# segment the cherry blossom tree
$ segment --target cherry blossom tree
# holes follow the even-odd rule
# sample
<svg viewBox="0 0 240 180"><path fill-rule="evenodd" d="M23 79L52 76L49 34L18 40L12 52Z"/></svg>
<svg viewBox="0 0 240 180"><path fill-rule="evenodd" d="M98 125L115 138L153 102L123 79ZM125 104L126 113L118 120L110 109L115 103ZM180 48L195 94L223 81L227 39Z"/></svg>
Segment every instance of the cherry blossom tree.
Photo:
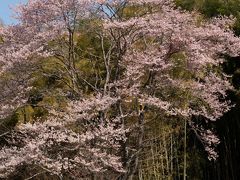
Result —
<svg viewBox="0 0 240 180"><path fill-rule="evenodd" d="M1 43L0 52L1 76L12 69L15 65L42 59L54 58L61 64L70 80L67 84L74 94L74 99L69 99L68 109L61 111L52 110L48 119L44 121L39 120L32 124L22 124L16 127L10 139L6 138L10 145L0 148L0 176L5 178L23 164L38 166L47 172L58 175L61 179L64 173L68 173L73 177L85 177L92 173L99 177L101 173L110 172L115 175L111 178L129 179L136 173L139 161L139 153L144 146L143 141L145 133L146 111L147 107L161 116L166 116L170 119L174 116L178 116L185 120L196 133L209 155L209 159L217 159L217 154L213 148L220 142L212 130L206 130L201 126L192 121L192 116L201 117L206 121L215 121L231 108L231 104L226 99L228 89L232 89L227 76L219 70L219 66L224 60L224 55L237 56L240 43L240 39L234 35L230 28L234 20L231 18L221 17L210 20L205 20L196 12L186 12L175 7L171 0L143 0L109 1L71 0L67 1L55 0L29 0L26 4L18 6L16 10L19 24L0 28ZM80 76L76 63L81 56L77 50L75 38L79 33L78 29L80 20L90 17L93 11L103 24L102 32L96 32L102 52L101 59L106 72L103 87L97 88ZM91 95L83 93L80 85L81 81L87 84L95 90ZM9 102L0 101L2 117L9 111ZM129 16L124 16L124 10L135 6L138 10ZM23 103L22 94L26 93L26 87L20 89L17 97L21 99L13 102ZM131 133L135 136L135 147L130 146L128 140ZM17 144L10 140L18 139ZM138 108L133 109L133 105Z"/></svg>
<svg viewBox="0 0 240 180"><path fill-rule="evenodd" d="M118 157L119 142L125 141L125 134L126 128L122 127L120 117L107 115L112 106L118 102L118 98L113 98L97 91L99 93L91 98L69 103L69 111L60 116L60 112L56 113L44 122L37 122L33 124L19 125L11 135L12 138L16 134L19 144L13 144L8 140L8 136L4 138L13 146L2 148L0 177L5 177L16 170L17 167L23 164L31 165L35 165L50 173L55 174L61 177L64 172L70 172L71 176L85 176L89 173L100 173L108 171L115 172L124 172L119 155ZM67 82L74 94L76 99L82 96L79 84L82 80L77 71L75 62L79 57L74 39L77 35L78 22L82 19L87 18L95 5L95 2L78 0L63 1L57 0L46 1L36 0L29 0L27 4L19 5L16 9L16 16L20 23L12 26L2 27L0 35L2 39L0 51L1 67L1 73L2 77L15 67L34 60L40 60L44 58L54 58L61 64L65 71L71 82ZM15 97L11 96L12 100L1 100L1 118L8 116L11 111L27 101L25 95L29 90L22 84L18 86L15 82L14 86L18 87ZM3 87L2 95L11 94L11 88L7 85ZM83 122L87 123L82 127ZM14 84L9 81L8 84ZM75 127L73 131L71 127ZM84 80L85 83L90 84Z"/></svg>
<svg viewBox="0 0 240 180"><path fill-rule="evenodd" d="M201 19L201 15L195 12L186 12L175 7L171 1L133 1L128 1L128 5L133 7L140 6L141 11L137 12L131 17L107 21L105 28L111 32L114 30L130 31L124 39L126 39L128 48L126 53L123 57L121 64L126 70L123 78L116 83L121 97L136 97L141 104L151 107L152 111L160 112L160 115L166 114L170 118L173 116L179 116L186 120L204 146L205 149L208 153L209 159L217 159L217 154L214 147L219 143L219 140L212 130L206 130L201 126L192 121L192 116L201 117L207 121L215 121L231 108L231 103L226 100L227 94L227 90L232 89L227 76L219 71L219 66L224 60L224 55L237 56L239 52L240 39L231 31L231 26L235 19L225 17L221 17L209 20L205 20ZM140 110L139 115L138 151L143 145L144 127L144 122L148 120L144 118L144 110ZM136 155L133 161L136 167L129 167L125 177L130 176L136 172L138 160L138 155Z"/></svg>
<svg viewBox="0 0 240 180"><path fill-rule="evenodd" d="M25 4L20 5L15 8L16 14L15 12L16 19L21 23L14 25L12 25L0 28L1 43L0 58L0 73L2 74L9 69L19 65L23 62L30 62L34 60L45 58L53 58L57 59L62 68L58 71L64 71L64 75L70 78L72 82L66 81L65 82L75 94L79 93L78 85L77 81L82 77L77 76L75 64L76 60L79 56L76 51L76 44L74 44L74 38L77 34L78 22L79 20L87 17L90 13L90 8L94 5L94 1L76 0L64 1L56 0L48 1L30 0ZM25 92L19 91L19 97L26 92L25 88ZM14 102L7 107L14 107L14 104L19 104ZM5 103L2 107L6 107Z"/></svg>
<svg viewBox="0 0 240 180"><path fill-rule="evenodd" d="M109 108L117 100L109 97L102 97L98 96L97 98L82 100L82 102L72 102L69 106L68 111L64 113L56 112L52 111L52 117L49 117L45 122L36 122L33 124L28 123L18 126L11 138L13 137L19 140L16 146L10 147L4 147L1 151L0 162L1 160L0 173L1 177L5 177L16 170L16 168L22 164L35 166L42 168L45 172L49 172L62 178L62 174L67 173L76 178L88 176L92 173L99 173L108 171L118 173L123 173L124 171L121 161L121 157L117 156L120 146L119 141L125 141L125 134L127 130L121 126L117 127L116 125L119 119L112 119L101 121L102 120L95 115L99 111L103 111ZM86 122L88 118L91 120L88 125L84 125L84 127L78 126L85 120ZM97 127L93 122L93 117L101 122L97 123ZM66 128L69 126L74 126L74 129Z"/></svg>

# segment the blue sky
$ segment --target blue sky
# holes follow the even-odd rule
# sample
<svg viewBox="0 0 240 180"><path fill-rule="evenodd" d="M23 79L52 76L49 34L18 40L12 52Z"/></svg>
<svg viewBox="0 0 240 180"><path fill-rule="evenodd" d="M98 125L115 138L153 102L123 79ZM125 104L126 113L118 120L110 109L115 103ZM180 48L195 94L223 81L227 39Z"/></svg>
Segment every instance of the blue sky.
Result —
<svg viewBox="0 0 240 180"><path fill-rule="evenodd" d="M16 22L12 17L11 19L12 12L11 8L9 8L20 3L26 2L26 0L0 0L0 19L2 19L5 25L6 24L11 24Z"/></svg>

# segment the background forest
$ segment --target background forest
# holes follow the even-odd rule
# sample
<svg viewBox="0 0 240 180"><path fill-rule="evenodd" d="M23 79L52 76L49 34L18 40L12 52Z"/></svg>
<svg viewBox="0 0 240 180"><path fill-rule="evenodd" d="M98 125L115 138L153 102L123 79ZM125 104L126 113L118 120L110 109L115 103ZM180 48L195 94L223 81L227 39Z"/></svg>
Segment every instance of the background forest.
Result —
<svg viewBox="0 0 240 180"><path fill-rule="evenodd" d="M217 180L238 180L240 176L240 92L240 58L239 54L240 16L240 0L175 0L175 6L156 1L95 1L89 5L84 1L71 0L67 2L52 0L48 1L53 3L58 2L61 11L52 8L50 3L39 0L30 0L29 5L18 9L21 26L11 27L1 27L0 32L0 67L5 70L0 72L0 179L19 180L26 179L46 180L54 179L104 179L109 180L122 179L158 180L162 179ZM222 56L218 59L214 54L213 60L224 60L218 64L211 60L201 60L202 56L191 52L181 48L186 45L180 44L183 38L190 39L194 39L195 45L210 43L201 51L207 58L213 52ZM63 17L68 26L61 25L60 14L66 11ZM173 35L184 30L190 34L183 33L182 39ZM227 22L233 22L224 16L232 15L236 18L233 24ZM190 30L192 26L194 30L202 27L206 34ZM225 31L225 20L230 29ZM84 13L78 17L78 8ZM219 22L211 19L221 17ZM222 48L221 44L233 47ZM150 24L151 28L146 28L145 23ZM169 49L165 50L165 40ZM193 56L189 64L188 57ZM157 48L160 43L163 49ZM160 55L167 50L165 56ZM213 41L207 41L214 36ZM221 97L216 100L216 94ZM162 16L157 16L160 11ZM157 29L163 29L162 33ZM66 32L61 30L67 28Z"/></svg>

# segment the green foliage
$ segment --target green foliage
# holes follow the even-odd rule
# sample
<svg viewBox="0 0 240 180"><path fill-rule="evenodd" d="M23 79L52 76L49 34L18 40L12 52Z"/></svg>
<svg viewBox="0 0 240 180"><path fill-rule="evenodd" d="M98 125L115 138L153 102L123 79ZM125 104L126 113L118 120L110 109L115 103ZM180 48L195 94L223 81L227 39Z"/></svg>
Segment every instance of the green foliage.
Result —
<svg viewBox="0 0 240 180"><path fill-rule="evenodd" d="M194 9L195 4L195 0L175 0L176 5L181 7L187 10L189 10L189 11Z"/></svg>
<svg viewBox="0 0 240 180"><path fill-rule="evenodd" d="M143 15L150 11L150 12L152 11L152 7L148 5L141 6L139 5L133 5L135 6L131 6L124 8L123 13L123 17L127 19L132 17L139 16Z"/></svg>
<svg viewBox="0 0 240 180"><path fill-rule="evenodd" d="M236 35L239 36L240 36L240 17L238 14L237 19L237 20L234 25L233 29ZM239 10L240 12L240 8L239 6Z"/></svg>
<svg viewBox="0 0 240 180"><path fill-rule="evenodd" d="M239 15L240 5L240 1L238 0L231 0L227 1L223 0L175 0L176 4L184 9L189 10L197 10L207 17L212 17L220 15L232 15L237 16Z"/></svg>
<svg viewBox="0 0 240 180"><path fill-rule="evenodd" d="M220 14L224 14L224 10L226 14L226 9L224 9L223 4L220 0L206 0L208 1L204 1L201 11L202 11L202 13L208 17L211 17L216 16Z"/></svg>
<svg viewBox="0 0 240 180"><path fill-rule="evenodd" d="M31 107L33 106L27 105L23 107L18 109L15 113L15 117L17 120L18 124L27 123L32 123L33 121L34 113L34 109Z"/></svg>
<svg viewBox="0 0 240 180"><path fill-rule="evenodd" d="M176 53L171 56L171 60L174 65L172 69L171 70L170 76L171 75L173 79L176 78L178 79L189 80L193 77L193 73L189 71L187 67L188 67L188 62L186 56L184 52L180 52Z"/></svg>

